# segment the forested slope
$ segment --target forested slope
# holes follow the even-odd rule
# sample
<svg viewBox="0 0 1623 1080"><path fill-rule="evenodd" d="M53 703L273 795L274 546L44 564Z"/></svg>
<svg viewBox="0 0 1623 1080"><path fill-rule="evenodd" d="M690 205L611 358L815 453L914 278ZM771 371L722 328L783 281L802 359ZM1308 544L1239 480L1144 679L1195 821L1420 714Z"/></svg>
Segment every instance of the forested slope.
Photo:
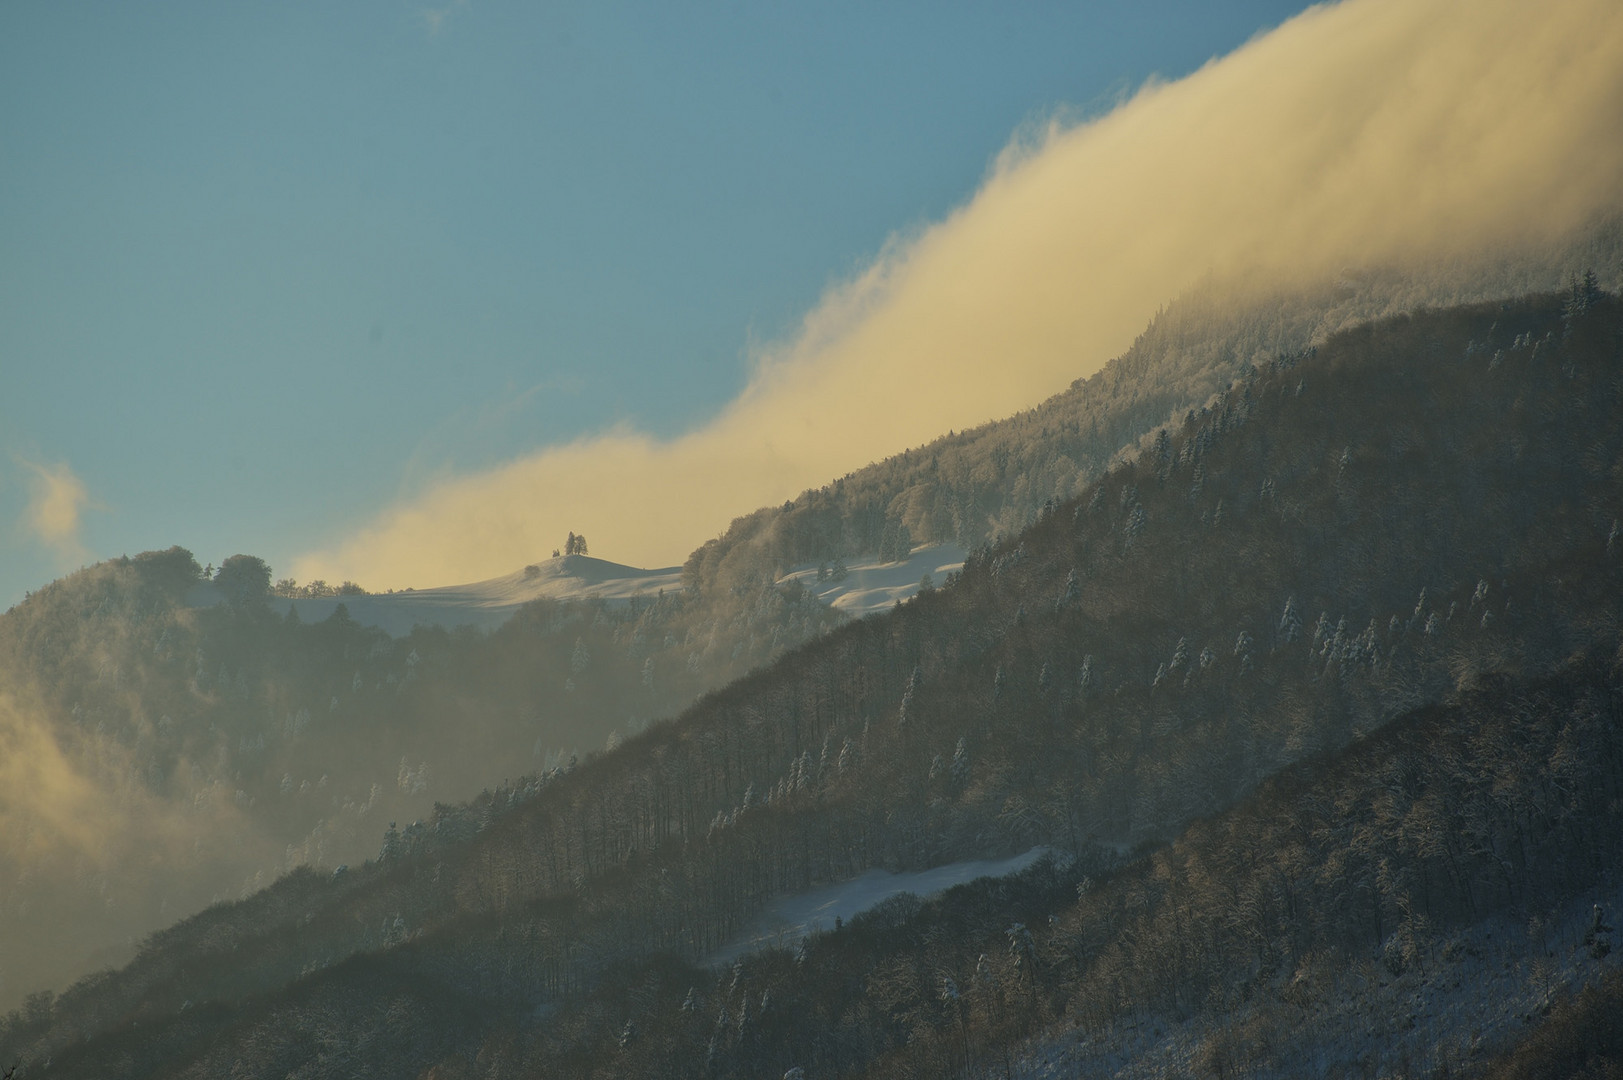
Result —
<svg viewBox="0 0 1623 1080"><path fill-rule="evenodd" d="M60 767L48 776L21 772L3 809L7 833L30 837L0 852L0 1009L94 967L124 961L142 934L213 899L239 896L298 864L328 869L375 851L389 823L429 818L435 802L459 802L506 776L546 768L630 734L844 621L780 576L792 566L852 560L865 551L894 559L916 542L951 541L971 546L1022 531L1049 507L1082 491L1114 461L1146 449L1158 425L1202 406L1231 383L1360 319L1454 299L1502 295L1559 281L1575 266L1595 265L1604 284L1623 283L1623 232L1614 221L1550 248L1483 265L1346 274L1338 282L1279 288L1203 288L1168 306L1124 356L1034 410L909 451L740 520L686 562L687 589L626 610L588 603L539 604L489 639L430 628L396 641L339 618L315 627L278 622L253 605L198 613L181 602L198 568L180 549L101 564L40 590L0 620L0 730L17 748L11 759L46 756ZM158 821L156 851L136 854L124 831L131 820ZM64 836L65 821L89 822Z"/></svg>
<svg viewBox="0 0 1623 1080"><path fill-rule="evenodd" d="M757 588L790 567L872 552L888 553L909 544L952 542L966 549L1025 529L1048 502L1070 499L1160 426L1206 404L1232 381L1279 356L1313 347L1337 331L1406 312L1478 302L1564 287L1577 268L1589 267L1607 290L1623 289L1623 221L1609 219L1547 248L1452 265L1347 269L1337 280L1210 282L1169 303L1126 352L1095 373L1027 411L963 432L955 432L734 521L728 531L694 551L683 568L690 585L712 596Z"/></svg>
<svg viewBox="0 0 1623 1080"><path fill-rule="evenodd" d="M1615 857L1618 600L1623 593L1623 313L1613 298L1586 290L1423 314L1341 332L1316 351L1271 361L1020 535L976 553L958 579L889 613L840 628L598 757L522 780L390 840L381 859L333 878L300 871L251 899L213 908L152 938L135 961L8 1022L0 1052L51 1065L50 1075L282 1075L598 1073L608 1075L930 1075L1012 1063L1019 1040L1052 1024L1182 1023L1304 975L1311 996L1371 962L1399 971L1428 961L1442 936L1510 906L1549 911L1602 879ZM793 954L768 954L719 976L692 966L774 896L881 866L904 868L1023 850L1040 842L1070 853L1012 885L964 890L928 906L898 902Z"/></svg>
<svg viewBox="0 0 1623 1080"><path fill-rule="evenodd" d="M836 626L842 617L796 591L765 590L719 629L693 598L676 592L627 605L538 601L492 633L424 626L399 639L340 615L310 625L278 615L257 596L202 609L185 603L203 573L190 552L178 548L102 563L40 589L0 619L0 894L0 1006L130 956L139 937L212 901L246 895L298 865L326 869L374 856L389 826L430 817L437 802L460 803L507 777L539 771L623 737L782 650Z"/></svg>

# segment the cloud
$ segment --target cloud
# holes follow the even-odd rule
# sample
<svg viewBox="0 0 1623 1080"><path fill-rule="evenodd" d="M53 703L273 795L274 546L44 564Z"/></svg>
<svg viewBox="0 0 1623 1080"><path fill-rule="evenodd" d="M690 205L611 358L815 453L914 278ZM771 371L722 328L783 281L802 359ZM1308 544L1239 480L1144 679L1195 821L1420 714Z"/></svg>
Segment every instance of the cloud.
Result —
<svg viewBox="0 0 1623 1080"><path fill-rule="evenodd" d="M831 289L790 339L763 351L746 389L712 422L669 441L621 428L440 483L386 511L332 547L298 560L298 576L364 580L373 586L442 583L504 573L555 547L567 529L590 535L595 553L644 566L673 563L736 516L935 436L1025 408L1121 353L1158 307L1198 283L1229 276L1302 278L1348 266L1467 259L1561 236L1618 204L1623 170L1623 7L1610 0L1478 0L1352 0L1312 9L1182 80L1151 84L1105 115L1077 126L1056 122L1007 148L968 204L913 238L894 240L860 275Z"/></svg>
<svg viewBox="0 0 1623 1080"><path fill-rule="evenodd" d="M468 6L469 0L453 0L447 5L440 8L423 8L420 13L424 23L429 37L435 37L443 30L453 15Z"/></svg>
<svg viewBox="0 0 1623 1080"><path fill-rule="evenodd" d="M170 902L181 912L203 906L210 894L234 888L257 867L274 864L281 845L270 843L244 821L227 784L198 782L204 773L183 757L169 764L168 772L177 790L168 797L148 785L154 774L140 763L139 743L150 743L150 724L136 714L121 737L88 724L75 724L52 707L28 674L9 668L0 670L0 881L15 886L0 926L0 1010L16 1006L22 993L64 983L126 957L127 945L173 919Z"/></svg>
<svg viewBox="0 0 1623 1080"><path fill-rule="evenodd" d="M493 449L535 418L530 413L544 398L578 394L581 389L580 378L572 377L544 380L522 389L509 384L502 396L493 400L459 408L444 416L422 433L401 468L403 490L419 490L455 471L458 459L495 457Z"/></svg>
<svg viewBox="0 0 1623 1080"><path fill-rule="evenodd" d="M47 465L19 459L19 463L29 474L29 500L24 512L23 527L33 540L54 552L66 566L84 562L87 554L80 538L82 512L92 504L85 485L66 463Z"/></svg>

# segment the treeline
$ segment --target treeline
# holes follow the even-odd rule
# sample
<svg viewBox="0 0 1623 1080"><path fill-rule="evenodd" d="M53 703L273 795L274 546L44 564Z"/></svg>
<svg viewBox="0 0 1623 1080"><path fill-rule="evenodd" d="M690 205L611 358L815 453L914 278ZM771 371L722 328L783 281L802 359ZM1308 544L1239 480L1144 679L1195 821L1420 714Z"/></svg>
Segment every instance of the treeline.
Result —
<svg viewBox="0 0 1623 1080"><path fill-rule="evenodd" d="M286 1046L288 1016L359 978L476 1003L521 1038L594 1056L631 1033L591 996L661 954L656 970L681 972L739 929L773 896L878 866L909 868L1049 844L1075 852L1164 842L1244 796L1280 769L1348 745L1398 715L1503 677L1533 680L1616 635L1623 444L1618 373L1623 311L1598 293L1579 308L1560 296L1425 314L1341 334L1314 353L1281 358L1242 381L1019 537L975 553L958 579L882 617L846 626L700 702L675 723L656 725L605 755L513 784L392 840L387 857L326 883L306 874L281 883L251 904L216 909L165 932L127 970L63 994L40 1025L18 1023L6 1045L29 1057L54 1057L122 1016L175 1017L187 1002L216 1002L222 1039ZM1467 857L1468 872L1452 878L1430 861L1401 909L1444 923L1465 907L1497 904L1472 854L1445 850L1427 859ZM841 1020L864 1051L840 1050L843 1072L888 1055L898 1022L870 1009ZM1384 943L1405 927L1391 891L1336 926ZM1179 1007L1200 1008L1218 991L1175 967ZM1024 1010L1000 1005L995 1046L1025 1030ZM649 1000L678 992L663 974ZM1126 979L1157 969L1123 960ZM1100 1009L1080 996L1065 1009Z"/></svg>

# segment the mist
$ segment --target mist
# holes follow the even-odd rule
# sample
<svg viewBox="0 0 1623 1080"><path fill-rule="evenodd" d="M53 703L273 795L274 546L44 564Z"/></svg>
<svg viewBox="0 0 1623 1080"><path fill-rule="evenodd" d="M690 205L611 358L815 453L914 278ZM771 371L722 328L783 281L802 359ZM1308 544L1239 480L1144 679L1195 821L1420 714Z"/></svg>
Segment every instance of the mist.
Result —
<svg viewBox="0 0 1623 1080"><path fill-rule="evenodd" d="M131 747L150 737L151 723L139 721L121 737L95 723L53 723L49 709L16 671L7 671L0 695L0 960L0 1009L14 1007L25 993L59 985L68 977L127 960L146 933L224 893L235 894L275 853L248 828L223 785L205 786L189 797L155 792ZM183 760L174 771L183 780L192 770Z"/></svg>
<svg viewBox="0 0 1623 1080"><path fill-rule="evenodd" d="M400 502L292 567L298 578L363 579L374 589L493 577L546 554L569 529L591 536L595 555L647 566L675 563L734 516L785 498L911 445L1028 407L1121 353L1159 307L1197 285L1244 280L1252 287L1332 275L1350 267L1467 263L1560 239L1617 206L1623 169L1623 9L1605 0L1537 4L1492 0L1464 7L1441 0L1356 0L1312 9L1180 81L1148 84L1109 113L1079 124L1059 120L1019 134L996 158L976 195L949 217L909 237L893 237L864 271L831 287L790 338L760 351L747 387L714 420L668 441L624 427L538 451L485 471L450 478Z"/></svg>

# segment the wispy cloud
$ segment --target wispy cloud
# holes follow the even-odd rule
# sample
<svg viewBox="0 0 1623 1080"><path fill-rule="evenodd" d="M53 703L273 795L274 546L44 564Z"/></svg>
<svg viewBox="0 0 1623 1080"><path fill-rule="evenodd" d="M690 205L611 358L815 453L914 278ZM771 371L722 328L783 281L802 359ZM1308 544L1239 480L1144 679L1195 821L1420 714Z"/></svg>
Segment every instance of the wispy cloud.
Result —
<svg viewBox="0 0 1623 1080"><path fill-rule="evenodd" d="M19 458L18 463L27 475L29 499L24 511L23 527L31 539L53 552L64 565L75 565L84 561L87 553L81 541L82 516L85 509L93 505L85 485L66 463L45 465Z"/></svg>
<svg viewBox="0 0 1623 1080"><path fill-rule="evenodd" d="M746 389L715 421L670 441L623 429L540 451L491 470L447 479L390 509L331 548L299 560L297 576L417 585L497 575L549 551L569 528L591 535L595 553L643 565L675 562L732 518L943 432L1011 413L1091 372L1125 348L1159 306L1201 281L1232 275L1299 278L1350 266L1471 257L1560 236L1623 198L1623 7L1610 0L1477 0L1351 0L1312 9L1180 81L1151 84L1105 115L1076 126L1058 122L1009 146L971 202L932 228L892 244L860 275L831 289L791 339L764 351Z"/></svg>
<svg viewBox="0 0 1623 1080"><path fill-rule="evenodd" d="M578 395L582 387L580 377L572 375L564 378L544 380L521 389L510 384L499 398L462 407L444 416L420 435L401 469L401 489L406 492L418 492L452 475L461 464L475 460L492 461L500 458L497 447L512 440L514 433L528 425L533 432L536 421L533 411L545 398Z"/></svg>
<svg viewBox="0 0 1623 1080"><path fill-rule="evenodd" d="M430 38L439 35L453 16L462 10L467 8L470 0L454 0L443 7L422 9L420 14Z"/></svg>

